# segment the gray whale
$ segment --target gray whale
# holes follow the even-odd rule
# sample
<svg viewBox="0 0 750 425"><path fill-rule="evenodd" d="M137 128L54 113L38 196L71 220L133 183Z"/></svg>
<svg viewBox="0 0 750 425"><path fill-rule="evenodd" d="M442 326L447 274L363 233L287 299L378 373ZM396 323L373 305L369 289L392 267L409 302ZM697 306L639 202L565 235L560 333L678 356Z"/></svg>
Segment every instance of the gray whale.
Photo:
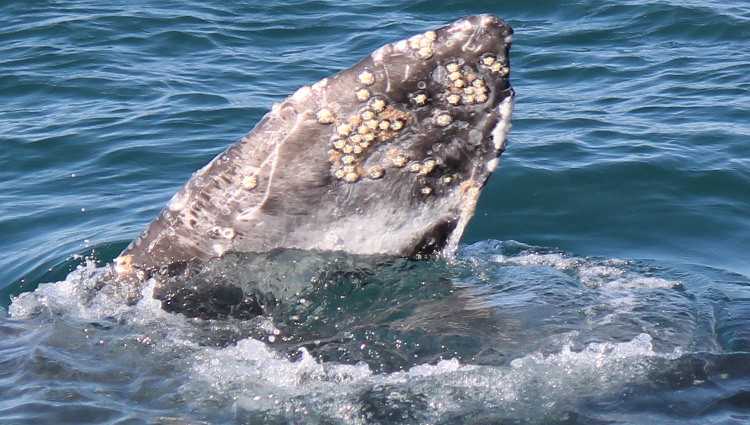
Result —
<svg viewBox="0 0 750 425"><path fill-rule="evenodd" d="M335 251L367 255L393 255L419 258L454 251L473 212L482 188L496 167L509 130L514 93L509 83L509 54L512 30L505 22L489 14L464 18L444 27L380 47L354 66L309 86L302 87L266 114L253 130L200 169L172 199L155 220L114 260L117 276L144 279L161 268L176 263L211 259L229 252L260 253L280 249Z"/></svg>

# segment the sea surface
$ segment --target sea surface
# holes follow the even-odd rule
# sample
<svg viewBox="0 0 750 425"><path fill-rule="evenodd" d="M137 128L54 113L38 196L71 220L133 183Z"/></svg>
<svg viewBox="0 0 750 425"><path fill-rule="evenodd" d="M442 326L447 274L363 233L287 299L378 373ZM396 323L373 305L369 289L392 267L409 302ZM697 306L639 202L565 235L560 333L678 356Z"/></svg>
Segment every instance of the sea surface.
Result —
<svg viewBox="0 0 750 425"><path fill-rule="evenodd" d="M418 1L93 1L11 0L0 3L0 424L251 424L268 423L375 424L750 424L750 3L738 0ZM162 310L146 285L141 302L128 306L117 293L96 290L103 269L158 212L191 173L252 128L271 106L299 88L352 65L379 46L478 12L500 15L513 26L512 81L517 97L508 149L484 193L456 260L364 262L338 254L289 252L274 258L227 258L206 271L299 288L263 316L250 319L198 320Z"/></svg>

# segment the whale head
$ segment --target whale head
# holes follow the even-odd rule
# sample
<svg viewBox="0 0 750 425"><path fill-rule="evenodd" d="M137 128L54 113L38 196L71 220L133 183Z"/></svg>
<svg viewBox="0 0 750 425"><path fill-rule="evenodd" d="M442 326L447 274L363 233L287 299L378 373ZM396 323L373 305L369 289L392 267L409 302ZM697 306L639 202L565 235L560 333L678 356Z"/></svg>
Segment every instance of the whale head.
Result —
<svg viewBox="0 0 750 425"><path fill-rule="evenodd" d="M118 274L144 273L175 262L208 259L229 252L264 252L281 248L346 252L354 254L385 254L420 258L454 250L473 212L478 198L505 147L514 93L509 83L511 28L495 16L477 15L379 48L354 66L299 90L273 108L253 130L196 173L174 197L153 223L115 260Z"/></svg>

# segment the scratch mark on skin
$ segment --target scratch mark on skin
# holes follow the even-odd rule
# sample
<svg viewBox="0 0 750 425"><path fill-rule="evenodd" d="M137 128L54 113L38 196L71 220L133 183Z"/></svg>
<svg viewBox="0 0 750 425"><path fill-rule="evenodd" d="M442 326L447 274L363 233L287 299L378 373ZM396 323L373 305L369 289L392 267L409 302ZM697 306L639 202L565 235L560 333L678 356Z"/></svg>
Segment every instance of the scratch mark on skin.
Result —
<svg viewBox="0 0 750 425"><path fill-rule="evenodd" d="M288 131L286 135L276 146L272 155L271 155L261 163L259 168L263 168L269 160L272 160L271 171L270 171L263 198L254 208L244 211L237 216L237 219L241 221L246 221L251 220L257 211L264 206L270 196L270 192L277 167L279 151L286 143L289 139L291 134L294 134L302 121L299 114L295 114L295 122L292 128Z"/></svg>
<svg viewBox="0 0 750 425"><path fill-rule="evenodd" d="M467 51L471 44L473 42L479 31L480 27L475 27L473 30L472 34L462 46L462 51ZM476 51L476 49L471 49L472 51Z"/></svg>
<svg viewBox="0 0 750 425"><path fill-rule="evenodd" d="M403 76L402 82L404 82L408 80L410 73L410 69L411 71L410 65L407 64L405 68L404 77Z"/></svg>
<svg viewBox="0 0 750 425"><path fill-rule="evenodd" d="M385 74L386 80L386 85L385 92L387 93L391 91L391 80L390 75L388 70L387 65L383 64L383 69Z"/></svg>

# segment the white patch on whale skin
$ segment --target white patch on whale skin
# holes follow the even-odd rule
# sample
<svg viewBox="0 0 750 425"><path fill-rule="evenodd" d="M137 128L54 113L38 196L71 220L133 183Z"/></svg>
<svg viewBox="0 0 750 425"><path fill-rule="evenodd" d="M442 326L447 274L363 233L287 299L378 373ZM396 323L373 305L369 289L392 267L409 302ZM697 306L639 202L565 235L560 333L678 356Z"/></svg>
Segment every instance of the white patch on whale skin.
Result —
<svg viewBox="0 0 750 425"><path fill-rule="evenodd" d="M481 24L483 27L487 27L497 22L497 19L490 15L483 15L481 19Z"/></svg>
<svg viewBox="0 0 750 425"><path fill-rule="evenodd" d="M303 86L294 93L291 97L291 99L295 101L300 103L304 102L309 98L312 93L311 87L307 86Z"/></svg>
<svg viewBox="0 0 750 425"><path fill-rule="evenodd" d="M323 79L313 84L312 87L313 90L316 91L322 90L324 88L328 85L328 78L323 78Z"/></svg>
<svg viewBox="0 0 750 425"><path fill-rule="evenodd" d="M486 169L490 172L494 172L497 167L499 162L499 158L493 158L486 163Z"/></svg>
<svg viewBox="0 0 750 425"><path fill-rule="evenodd" d="M513 100L512 96L508 96L497 108L500 118L496 126L491 132L495 149L500 150L504 149L508 132L510 131L511 125L511 120L513 105Z"/></svg>
<svg viewBox="0 0 750 425"><path fill-rule="evenodd" d="M170 200L167 205L168 209L174 212L180 211L185 207L187 200L188 196L181 190L176 193L173 196Z"/></svg>
<svg viewBox="0 0 750 425"><path fill-rule="evenodd" d="M404 73L404 77L402 78L402 82L404 82L408 80L409 79L411 67L407 64L405 67Z"/></svg>
<svg viewBox="0 0 750 425"><path fill-rule="evenodd" d="M384 45L374 51L371 55L374 64L378 65L383 63L386 55L389 53L388 48L391 46L387 45Z"/></svg>
<svg viewBox="0 0 750 425"><path fill-rule="evenodd" d="M214 252L217 256L221 257L226 251L225 247L222 244L216 243L214 244L213 244L212 248Z"/></svg>
<svg viewBox="0 0 750 425"><path fill-rule="evenodd" d="M268 175L265 191L263 196L259 203L251 208L245 210L239 213L236 217L239 222L249 221L256 217L256 214L269 198L273 180L277 169L279 153L281 148L289 139L290 135L295 134L298 128L303 123L303 118L299 115L294 115L295 120L293 124L289 129L286 136L282 140L275 144L273 152L260 164L259 169L261 169L270 162L271 169Z"/></svg>

